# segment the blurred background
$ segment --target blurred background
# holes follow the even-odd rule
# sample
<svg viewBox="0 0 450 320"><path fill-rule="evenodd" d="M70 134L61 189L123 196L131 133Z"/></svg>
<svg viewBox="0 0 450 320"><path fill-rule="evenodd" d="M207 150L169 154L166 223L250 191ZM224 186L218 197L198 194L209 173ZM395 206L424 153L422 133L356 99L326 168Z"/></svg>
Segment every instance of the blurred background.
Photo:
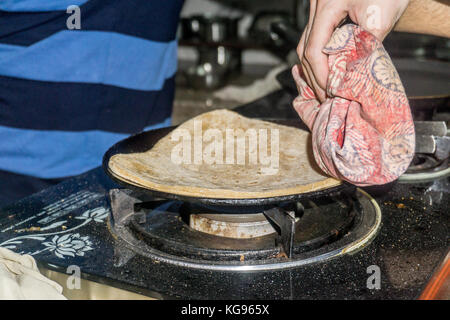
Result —
<svg viewBox="0 0 450 320"><path fill-rule="evenodd" d="M179 47L179 71L176 78L177 88L172 123L177 124L196 115L213 109L234 107L251 102L283 88L292 89L293 83L290 83L288 68L297 62L295 48L308 18L309 0L186 0L178 29ZM440 74L441 62L450 61L450 40L438 37L406 33L393 32L384 40L384 45L394 61L405 85L409 97L415 96L415 92L432 96L441 92L434 92L437 82L449 84L448 74ZM427 118L435 111L427 107L419 106L412 111L416 114L416 119L423 117L423 113L428 113ZM289 113L289 98L280 95L276 107ZM434 74L430 77L424 79L423 74L428 71Z"/></svg>

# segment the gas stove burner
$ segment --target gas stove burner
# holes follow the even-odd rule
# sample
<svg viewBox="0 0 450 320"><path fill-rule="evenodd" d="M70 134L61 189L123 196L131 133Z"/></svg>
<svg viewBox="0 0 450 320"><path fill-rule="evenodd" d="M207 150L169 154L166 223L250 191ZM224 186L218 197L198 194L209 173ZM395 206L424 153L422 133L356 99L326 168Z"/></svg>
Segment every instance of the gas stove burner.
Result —
<svg viewBox="0 0 450 320"><path fill-rule="evenodd" d="M271 206L217 206L201 204L185 204L183 214L189 222L189 226L195 230L213 235L231 238L244 239L253 238L275 233L277 227L276 223L270 215L270 210ZM300 202L289 202L280 205L284 209L289 209L284 212L292 212L292 218L286 217L287 223L294 224L300 219L294 215L300 216L303 212L304 208ZM293 207L289 208L287 207L293 203Z"/></svg>
<svg viewBox="0 0 450 320"><path fill-rule="evenodd" d="M189 214L189 226L194 230L217 236L240 239L245 239L258 237L272 234L277 232L267 218L262 213L233 215L227 214L218 214L205 213L201 214Z"/></svg>
<svg viewBox="0 0 450 320"><path fill-rule="evenodd" d="M406 172L409 173L413 173L428 172L435 171L439 170L439 169L443 162L430 155L424 154L415 154L415 155L410 166L409 167Z"/></svg>
<svg viewBox="0 0 450 320"><path fill-rule="evenodd" d="M413 160L406 172L397 179L401 182L427 182L450 174L449 160L450 156L450 136L448 136L448 131L446 121L415 121L416 141L416 148Z"/></svg>
<svg viewBox="0 0 450 320"><path fill-rule="evenodd" d="M363 247L373 239L380 225L381 213L377 204L367 193L358 189L354 194L329 197L311 200L302 200L302 203L281 203L277 206L247 207L212 207L171 200L159 200L149 199L145 201L130 190L116 190L110 192L112 213L110 220L110 230L124 247L136 254L148 257L154 260L182 267L210 270L244 271L249 270L270 270L288 268L326 260Z"/></svg>
<svg viewBox="0 0 450 320"><path fill-rule="evenodd" d="M433 180L442 177L446 176L450 174L449 159L440 160L435 157L431 155L423 154L415 154L414 158L410 166L407 170L403 175L399 177L398 182L424 182Z"/></svg>

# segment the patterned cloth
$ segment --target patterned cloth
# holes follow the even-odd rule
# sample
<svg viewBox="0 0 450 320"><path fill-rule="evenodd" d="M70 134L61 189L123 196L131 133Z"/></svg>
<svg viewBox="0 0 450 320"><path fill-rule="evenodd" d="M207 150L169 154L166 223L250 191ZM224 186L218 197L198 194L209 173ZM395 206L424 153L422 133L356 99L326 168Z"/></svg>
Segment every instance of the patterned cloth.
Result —
<svg viewBox="0 0 450 320"><path fill-rule="evenodd" d="M388 183L398 178L408 167L414 155L415 139L414 124L406 95L398 74L389 56L380 42L370 33L355 25L350 24L337 29L323 51L327 54L330 73L327 82L327 100L321 105L302 77L301 67L297 66L293 67L293 74L300 95L293 102L294 108L312 132L313 148L315 158L318 164L327 174L359 186L376 185Z"/></svg>

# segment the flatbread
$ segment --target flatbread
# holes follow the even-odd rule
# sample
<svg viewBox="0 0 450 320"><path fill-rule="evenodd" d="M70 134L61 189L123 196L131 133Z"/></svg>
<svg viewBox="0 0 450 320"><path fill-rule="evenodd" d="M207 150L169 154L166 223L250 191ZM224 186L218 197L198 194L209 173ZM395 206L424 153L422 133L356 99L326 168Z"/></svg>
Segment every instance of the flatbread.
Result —
<svg viewBox="0 0 450 320"><path fill-rule="evenodd" d="M157 191L195 197L234 199L261 198L303 193L325 189L339 185L341 181L326 176L315 163L312 152L310 133L301 129L243 117L235 112L227 110L215 110L198 116L189 120L158 141L151 149L143 153L117 154L111 157L108 166L113 176L130 184ZM241 156L244 151L245 159ZM263 149L266 144L267 150Z"/></svg>

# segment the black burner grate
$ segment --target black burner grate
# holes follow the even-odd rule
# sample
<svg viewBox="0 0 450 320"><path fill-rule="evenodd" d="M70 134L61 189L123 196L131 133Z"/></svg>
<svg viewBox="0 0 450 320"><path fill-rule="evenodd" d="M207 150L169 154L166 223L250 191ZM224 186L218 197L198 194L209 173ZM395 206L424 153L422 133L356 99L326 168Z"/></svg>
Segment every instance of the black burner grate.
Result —
<svg viewBox="0 0 450 320"><path fill-rule="evenodd" d="M344 248L374 233L373 228L378 227L381 213L358 191L354 194L345 193L333 196L304 200L301 204L288 202L269 207L260 207L265 216L273 223L278 233L247 239L236 239L208 234L190 228L186 217L195 206L181 201L167 200L144 199L131 190L111 190L112 224L112 232L136 253L173 263L189 266L212 268L231 268L248 265L262 267L270 265L275 268L317 259L327 258L345 252ZM249 211L248 207L241 208L236 207L236 212Z"/></svg>

